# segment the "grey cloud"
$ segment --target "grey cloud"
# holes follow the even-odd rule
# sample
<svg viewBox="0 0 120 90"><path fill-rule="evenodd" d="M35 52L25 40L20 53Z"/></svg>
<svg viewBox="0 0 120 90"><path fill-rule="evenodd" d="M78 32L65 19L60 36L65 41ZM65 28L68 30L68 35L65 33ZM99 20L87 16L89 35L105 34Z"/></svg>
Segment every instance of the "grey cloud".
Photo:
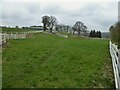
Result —
<svg viewBox="0 0 120 90"><path fill-rule="evenodd" d="M42 10L42 13L50 15L57 15L65 13L64 12L64 10L58 5L51 5L47 6L46 4L46 7L42 8L41 12Z"/></svg>
<svg viewBox="0 0 120 90"><path fill-rule="evenodd" d="M38 14L41 10L41 4L37 3L27 3L26 8L26 10L30 13L34 14ZM24 2L24 4L25 4L25 3Z"/></svg>
<svg viewBox="0 0 120 90"><path fill-rule="evenodd" d="M77 10L68 10L63 7L58 3L49 3L45 4L39 3L16 3L15 6L12 6L12 4L6 3L5 2L3 9L2 20L3 18L3 24L8 25L13 25L13 26L18 24L19 25L23 26L28 25L34 25L32 24L40 25L41 23L41 17L44 15L52 15L56 16L59 22L60 23L72 25L77 21L79 20L83 22L87 25L89 29L96 29L107 30L107 29L110 25L116 21L117 16L115 12L117 12L117 10L115 10L117 7L117 3L85 3L87 4Z"/></svg>

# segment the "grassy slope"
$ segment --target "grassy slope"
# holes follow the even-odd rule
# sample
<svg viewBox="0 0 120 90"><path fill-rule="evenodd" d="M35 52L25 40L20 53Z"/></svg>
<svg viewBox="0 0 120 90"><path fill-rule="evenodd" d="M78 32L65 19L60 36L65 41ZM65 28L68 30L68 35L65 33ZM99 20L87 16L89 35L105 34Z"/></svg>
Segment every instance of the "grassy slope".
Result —
<svg viewBox="0 0 120 90"><path fill-rule="evenodd" d="M108 50L108 41L106 40L101 40L87 39L81 38L83 39L77 38L63 38L52 35L40 34L36 34L31 38L23 40L12 40L8 43L8 47L5 49L3 49L3 87L55 87L114 87L112 70L111 67L111 60L109 59Z"/></svg>

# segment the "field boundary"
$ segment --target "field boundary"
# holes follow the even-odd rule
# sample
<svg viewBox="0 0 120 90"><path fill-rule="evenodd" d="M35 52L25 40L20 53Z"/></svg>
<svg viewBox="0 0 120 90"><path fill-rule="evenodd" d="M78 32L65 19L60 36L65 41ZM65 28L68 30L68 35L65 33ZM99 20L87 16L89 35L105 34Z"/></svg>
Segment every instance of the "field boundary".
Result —
<svg viewBox="0 0 120 90"><path fill-rule="evenodd" d="M0 41L0 45L5 44L7 43L7 39L25 39L28 33L29 34L38 33L42 31L29 31L27 32L19 32L13 33L11 32L10 34L6 33L0 33L0 37L1 37Z"/></svg>
<svg viewBox="0 0 120 90"><path fill-rule="evenodd" d="M118 49L118 46L114 44L110 41L109 43L110 53L112 59L112 63L114 72L115 82L115 86L117 90L120 90L120 49Z"/></svg>
<svg viewBox="0 0 120 90"><path fill-rule="evenodd" d="M0 33L0 37L2 37L0 40L0 45L6 44L8 39L25 39L27 36L27 34L40 33L40 32L43 33L47 34L46 33L48 34L52 34L52 33L40 31L30 31L26 32L17 32L13 33L11 32L10 34L6 33ZM69 36L61 34L57 33L58 34L54 34L58 36L67 38Z"/></svg>

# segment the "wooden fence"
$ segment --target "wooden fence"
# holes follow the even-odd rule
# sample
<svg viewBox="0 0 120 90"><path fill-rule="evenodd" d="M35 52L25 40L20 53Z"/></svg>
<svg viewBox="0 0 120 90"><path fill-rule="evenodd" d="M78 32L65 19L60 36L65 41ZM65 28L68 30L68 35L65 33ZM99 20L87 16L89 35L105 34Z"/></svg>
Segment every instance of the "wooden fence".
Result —
<svg viewBox="0 0 120 90"><path fill-rule="evenodd" d="M115 80L115 85L117 90L120 90L120 49L117 48L118 46L114 44L110 41L109 45L110 47L110 53L112 60L113 67Z"/></svg>
<svg viewBox="0 0 120 90"><path fill-rule="evenodd" d="M7 39L25 39L28 33L29 34L38 33L42 31L30 31L28 32L21 32L17 33L19 32L13 33L11 32L10 34L6 33L0 33L0 45L2 45L6 43L7 41Z"/></svg>

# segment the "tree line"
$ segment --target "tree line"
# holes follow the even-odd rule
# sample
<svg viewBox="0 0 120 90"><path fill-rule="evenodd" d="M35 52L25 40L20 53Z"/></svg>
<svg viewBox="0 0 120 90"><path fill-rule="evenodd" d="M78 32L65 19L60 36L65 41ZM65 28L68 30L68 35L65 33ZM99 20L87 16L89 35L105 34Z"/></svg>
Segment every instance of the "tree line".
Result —
<svg viewBox="0 0 120 90"><path fill-rule="evenodd" d="M118 23L114 23L116 24L114 25L109 28L111 40L112 42L118 44L120 49L120 21L116 22Z"/></svg>
<svg viewBox="0 0 120 90"><path fill-rule="evenodd" d="M87 27L83 22L79 21L76 22L73 26L74 27L72 27L68 25L64 25L58 24L58 21L56 17L54 16L46 16L48 15L42 17L43 29L45 31L49 29L52 34L53 28L57 30L55 31L59 31L66 30L68 32L69 29L72 29L73 31L73 35L76 30L78 33L79 36L81 33L86 33L87 31Z"/></svg>
<svg viewBox="0 0 120 90"><path fill-rule="evenodd" d="M44 31L49 30L51 34L53 31L54 30L58 31L56 32L63 31L75 34L77 32L78 35L82 35L86 36L93 37L101 38L101 32L99 31L92 30L89 35L89 30L88 32L87 27L83 22L79 21L76 21L74 25L72 26L67 25L63 24L58 24L58 21L56 17L54 16L50 16L46 15L41 18L42 20L43 25L43 29Z"/></svg>

